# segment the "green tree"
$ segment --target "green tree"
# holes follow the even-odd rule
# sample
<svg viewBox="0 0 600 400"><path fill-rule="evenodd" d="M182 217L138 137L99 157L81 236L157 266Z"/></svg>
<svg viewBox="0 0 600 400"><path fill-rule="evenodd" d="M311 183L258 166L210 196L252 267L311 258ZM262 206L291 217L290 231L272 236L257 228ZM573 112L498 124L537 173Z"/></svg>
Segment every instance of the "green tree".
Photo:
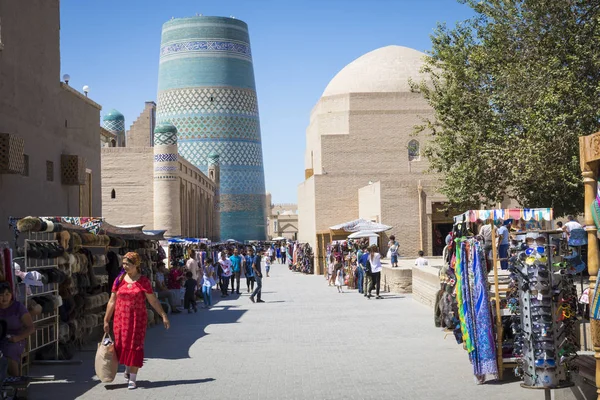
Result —
<svg viewBox="0 0 600 400"><path fill-rule="evenodd" d="M553 207L556 215L580 212L583 208L583 188L580 170L578 137L598 131L600 124L600 0L459 0L473 9L475 16L450 28L440 23L432 36L432 48L426 58L424 69L430 79L412 83L413 89L421 92L434 110L434 117L427 119L416 130L431 133L431 140L424 150L433 171L443 173L441 190L455 206L465 208L493 205L507 197L514 198L524 207Z"/></svg>

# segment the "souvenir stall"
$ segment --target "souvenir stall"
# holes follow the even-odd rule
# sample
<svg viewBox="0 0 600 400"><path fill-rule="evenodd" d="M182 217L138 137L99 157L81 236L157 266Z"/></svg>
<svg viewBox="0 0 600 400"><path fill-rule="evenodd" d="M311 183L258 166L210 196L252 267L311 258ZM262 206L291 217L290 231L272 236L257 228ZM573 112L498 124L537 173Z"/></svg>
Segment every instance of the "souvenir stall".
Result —
<svg viewBox="0 0 600 400"><path fill-rule="evenodd" d="M330 253L329 247L334 243L344 242L348 237L349 234L360 232L371 232L377 234L393 229L390 226L363 219L358 219L330 227L329 230L318 232L316 238L316 247L315 255L316 273L321 273L328 276L328 267L330 263L329 257Z"/></svg>
<svg viewBox="0 0 600 400"><path fill-rule="evenodd" d="M25 304L35 323L36 331L28 340L22 363L26 371L33 356L38 360L68 360L72 358L75 350L90 342L101 331L106 305L109 299L112 284L122 269L122 256L129 251L136 251L140 256L142 273L152 279L157 262L165 257L159 242L163 237L164 231L144 232L141 226L124 228L111 225L101 218L47 217L10 218L9 224L14 228L14 241L12 246L15 254L13 267L15 294L17 299ZM155 323L153 313L149 315L149 324Z"/></svg>
<svg viewBox="0 0 600 400"><path fill-rule="evenodd" d="M294 246L295 249L292 261L292 271L299 272L307 274L313 274L314 268L314 256L312 248L308 243L296 243Z"/></svg>
<svg viewBox="0 0 600 400"><path fill-rule="evenodd" d="M186 260L190 258L191 251L194 250L196 253L196 260L202 265L206 258L207 251L211 244L211 240L204 238L169 238L168 243L167 257L169 260L169 266L181 266L185 265Z"/></svg>
<svg viewBox="0 0 600 400"><path fill-rule="evenodd" d="M453 240L446 252L445 264L441 272L441 288L436 309L436 317L440 325L452 329L457 340L468 352L477 379L481 382L496 378L502 379L504 369L510 368L523 379L523 387L549 390L571 385L572 362L579 348L576 327L577 292L572 278L583 268L575 255L577 247L562 243L562 232L552 229L552 209L511 209L507 210L472 210L455 217ZM491 229L491 243L485 243L483 236L478 236L480 225L511 220L515 228L510 231L510 246L505 258L499 258L496 243L496 229ZM488 248L491 254L485 254Z"/></svg>

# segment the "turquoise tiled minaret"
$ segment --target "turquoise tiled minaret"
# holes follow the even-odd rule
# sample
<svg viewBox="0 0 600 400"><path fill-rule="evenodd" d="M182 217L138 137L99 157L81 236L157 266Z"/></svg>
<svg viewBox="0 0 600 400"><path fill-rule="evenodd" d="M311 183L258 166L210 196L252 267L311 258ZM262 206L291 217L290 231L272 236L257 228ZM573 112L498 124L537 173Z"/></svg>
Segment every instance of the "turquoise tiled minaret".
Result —
<svg viewBox="0 0 600 400"><path fill-rule="evenodd" d="M265 239L265 186L259 117L251 51L247 23L233 18L198 16L171 20L163 25L160 55L157 110L157 123L168 122L177 127L179 154L206 173L209 163L208 155L212 152L219 155L220 181L220 239L253 240Z"/></svg>
<svg viewBox="0 0 600 400"><path fill-rule="evenodd" d="M108 113L104 115L102 119L103 123L103 128L109 131L117 136L117 147L126 147L125 136L125 120L123 114L118 111L114 109L110 109Z"/></svg>

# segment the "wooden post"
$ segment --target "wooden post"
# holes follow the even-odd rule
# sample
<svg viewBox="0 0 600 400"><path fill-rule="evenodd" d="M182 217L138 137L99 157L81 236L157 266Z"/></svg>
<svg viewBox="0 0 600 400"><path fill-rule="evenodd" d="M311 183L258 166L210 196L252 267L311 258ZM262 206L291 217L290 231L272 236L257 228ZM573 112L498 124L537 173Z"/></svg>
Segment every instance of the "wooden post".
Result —
<svg viewBox="0 0 600 400"><path fill-rule="evenodd" d="M499 287L498 274L498 260L496 238L495 225L492 218L492 257L494 276L494 284L495 306L496 315L497 349L498 379L502 380L504 371L503 362L502 341L503 335L502 316L501 316Z"/></svg>
<svg viewBox="0 0 600 400"><path fill-rule="evenodd" d="M588 136L580 137L580 163L582 171L585 194L584 200L585 222L585 229L588 235L588 254L587 265L590 278L590 293L594 293L597 282L598 268L598 257L597 230L592 216L591 207L596 198L598 164L600 160L600 132ZM600 390L597 389L600 385L600 320L591 319L590 323L594 353L594 357L596 361L596 374L597 399L600 400Z"/></svg>

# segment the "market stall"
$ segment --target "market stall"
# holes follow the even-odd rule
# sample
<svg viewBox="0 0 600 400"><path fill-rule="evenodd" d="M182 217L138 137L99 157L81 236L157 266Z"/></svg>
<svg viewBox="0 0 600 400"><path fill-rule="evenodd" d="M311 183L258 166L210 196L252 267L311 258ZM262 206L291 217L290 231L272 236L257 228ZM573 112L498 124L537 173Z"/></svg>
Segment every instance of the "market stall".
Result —
<svg viewBox="0 0 600 400"><path fill-rule="evenodd" d="M471 210L455 217L453 240L446 252L446 264L440 274L442 286L436 309L443 325L452 330L457 340L468 352L477 379L481 382L496 378L502 379L504 369L511 368L524 380L523 387L549 389L569 386L571 381L572 362L577 355L578 345L575 333L577 318L577 293L574 283L574 275L581 270L579 261L572 254L578 250L562 243L562 232L552 229L552 209L511 209L507 210ZM497 235L510 238L506 256L498 257ZM506 221L512 221L515 228L509 231L511 224ZM486 241L486 228L491 235ZM497 224L501 229L495 230Z"/></svg>
<svg viewBox="0 0 600 400"><path fill-rule="evenodd" d="M122 256L129 251L135 251L140 255L142 273L152 280L157 263L166 257L159 243L165 231L144 232L141 225L122 227L111 225L101 218L57 217L10 218L9 224L13 227L14 237L11 247L14 258L11 268L12 277L4 277L13 284L15 297L26 306L34 321L36 331L29 337L22 361L23 370L27 372L30 362L49 360L68 360L72 358L75 350L90 342L101 330L112 284L122 269ZM154 324L154 313L149 313L149 324Z"/></svg>

